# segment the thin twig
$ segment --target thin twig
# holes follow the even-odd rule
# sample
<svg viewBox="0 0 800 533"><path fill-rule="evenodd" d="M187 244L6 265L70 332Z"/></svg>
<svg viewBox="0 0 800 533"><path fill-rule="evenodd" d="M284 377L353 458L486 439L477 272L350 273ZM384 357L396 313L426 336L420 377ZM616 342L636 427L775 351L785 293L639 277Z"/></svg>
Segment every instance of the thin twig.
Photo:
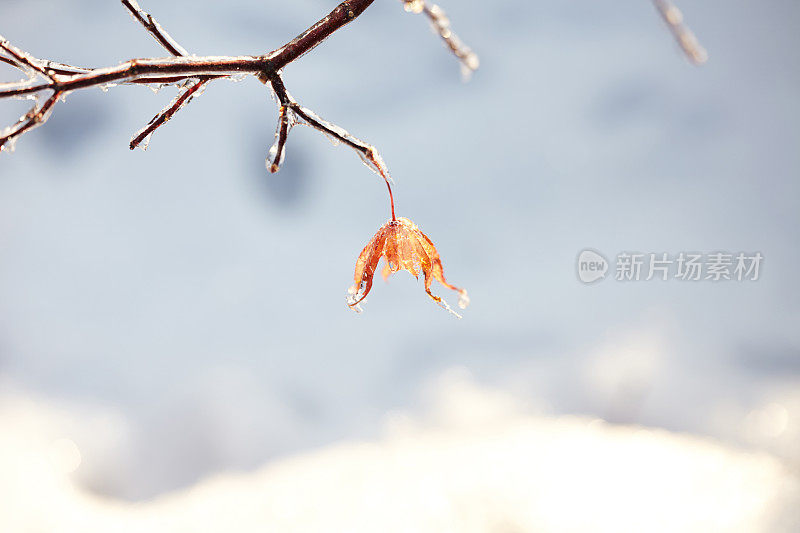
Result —
<svg viewBox="0 0 800 533"><path fill-rule="evenodd" d="M20 68L29 68L49 78L50 77L39 61L12 45L7 40L0 38L0 50L1 50L9 55L11 64L15 64Z"/></svg>
<svg viewBox="0 0 800 533"><path fill-rule="evenodd" d="M53 107L61 95L57 90L40 107L36 105L14 125L0 132L0 152L5 151L13 151L14 145L18 137L44 123L47 119Z"/></svg>
<svg viewBox="0 0 800 533"><path fill-rule="evenodd" d="M290 109L285 105L281 104L279 107L279 114L277 128L275 138L275 142L269 150L267 164L268 168L271 173L275 173L279 171L285 157L285 146L288 138L288 134L291 127Z"/></svg>
<svg viewBox="0 0 800 533"><path fill-rule="evenodd" d="M94 69L67 77L63 80L52 81L31 86L24 84L6 84L0 91L0 98L20 96L47 90L71 91L111 84L156 78L170 77L178 81L208 75L224 75L242 73L256 75L264 71L272 71L275 67L275 61L262 56L209 56L199 57L133 59L114 67Z"/></svg>
<svg viewBox="0 0 800 533"><path fill-rule="evenodd" d="M142 10L135 0L121 0L123 5L127 8L135 20L144 26L147 31L153 36L155 40L169 52L172 56L187 56L188 52L170 36L150 14Z"/></svg>
<svg viewBox="0 0 800 533"><path fill-rule="evenodd" d="M136 134L129 144L129 148L133 150L144 141L148 140L157 129L171 119L179 110L190 102L194 95L210 81L221 76L204 76L185 88L183 93L178 96L173 102L152 119L145 127ZM150 34L173 56L187 56L188 52L168 34L152 15L143 11L135 0L122 0L123 5L127 8L135 20L141 23ZM143 148L148 148L146 143Z"/></svg>
<svg viewBox="0 0 800 533"><path fill-rule="evenodd" d="M130 142L129 146L132 151L134 149L144 142L143 148L147 148L147 141L154 131L168 121L181 109L191 101L198 91L204 87L208 80L204 80L189 85L184 88L179 96L174 99L170 105L152 119L147 126L138 132Z"/></svg>
<svg viewBox="0 0 800 533"><path fill-rule="evenodd" d="M283 126L284 116L288 116L287 110L295 115L310 126L339 142L348 146L356 151L366 165L380 176L385 182L389 193L392 219L396 220L393 193L391 186L392 180L387 167L379 153L375 147L357 138L339 126L326 121L310 110L298 104L287 91L280 75L276 74L268 79L280 103L280 115L278 132L276 136L275 158L270 166L270 170L283 155L283 149L288 133L288 126L284 132Z"/></svg>
<svg viewBox="0 0 800 533"><path fill-rule="evenodd" d="M697 65L705 63L708 59L708 54L706 50L699 42L696 36L684 22L682 13L677 7L668 0L653 0L655 6L664 20L688 59L693 63Z"/></svg>
<svg viewBox="0 0 800 533"><path fill-rule="evenodd" d="M62 64L48 60L41 60L13 46L0 35L0 49L12 57L10 59L0 55L0 60L13 65L17 63L32 69L49 79L53 79L54 75L72 75L86 73L90 71L91 69Z"/></svg>
<svg viewBox="0 0 800 533"><path fill-rule="evenodd" d="M12 66L16 68L18 68L18 63L10 58L0 55L0 62L2 62Z"/></svg>
<svg viewBox="0 0 800 533"><path fill-rule="evenodd" d="M474 71L478 69L480 62L478 56L453 33L450 27L450 22L444 10L439 6L435 4L429 4L424 0L402 0L405 10L412 13L424 13L428 18L434 31L438 34L452 53L457 57L461 64L463 78L468 79Z"/></svg>

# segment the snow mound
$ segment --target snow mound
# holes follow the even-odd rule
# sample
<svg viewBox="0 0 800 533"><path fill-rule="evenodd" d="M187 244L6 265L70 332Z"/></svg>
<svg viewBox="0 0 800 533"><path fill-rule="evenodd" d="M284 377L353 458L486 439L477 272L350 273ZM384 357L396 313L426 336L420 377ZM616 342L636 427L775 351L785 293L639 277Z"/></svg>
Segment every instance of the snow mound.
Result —
<svg viewBox="0 0 800 533"><path fill-rule="evenodd" d="M780 462L771 456L734 450L701 438L639 427L613 426L595 418L531 416L505 394L477 388L467 380L451 379L442 382L435 405L424 416L390 415L385 437L371 442L347 442L271 463L256 472L219 475L188 488L139 504L105 500L74 487L67 472L80 460L80 453L61 438L37 449L46 440L34 431L52 430L55 419L40 402L0 402L0 531L95 532L307 532L353 532L702 531L796 531L800 521L800 481Z"/></svg>

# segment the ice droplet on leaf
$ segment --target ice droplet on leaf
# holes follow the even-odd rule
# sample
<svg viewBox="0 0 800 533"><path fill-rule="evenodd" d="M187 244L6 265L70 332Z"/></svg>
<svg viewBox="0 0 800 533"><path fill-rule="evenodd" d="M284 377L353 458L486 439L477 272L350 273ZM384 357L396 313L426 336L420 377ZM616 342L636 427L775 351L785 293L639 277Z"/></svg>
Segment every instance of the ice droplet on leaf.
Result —
<svg viewBox="0 0 800 533"><path fill-rule="evenodd" d="M466 290L462 289L459 294L459 298L458 305L460 309L465 309L469 306L470 302L470 299Z"/></svg>
<svg viewBox="0 0 800 533"><path fill-rule="evenodd" d="M358 294L361 290L355 285L348 288L346 300L348 306L354 311L359 314L363 312L363 309L360 304L361 302L358 301Z"/></svg>

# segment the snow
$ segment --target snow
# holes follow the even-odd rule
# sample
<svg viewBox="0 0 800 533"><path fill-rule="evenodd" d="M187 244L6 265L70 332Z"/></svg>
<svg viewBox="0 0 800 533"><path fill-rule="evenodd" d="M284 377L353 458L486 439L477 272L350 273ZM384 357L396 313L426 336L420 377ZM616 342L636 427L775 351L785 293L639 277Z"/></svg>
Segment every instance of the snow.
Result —
<svg viewBox="0 0 800 533"><path fill-rule="evenodd" d="M273 462L249 473L225 473L145 503L133 504L92 496L75 487L65 474L63 458L52 449L73 442L63 438L46 445L58 431L51 421L59 419L48 405L4 401L0 406L0 420L5 430L0 437L0 530L7 531L108 532L203 532L315 531L386 532L648 531L789 532L800 524L800 479L772 456L732 449L710 440L641 427L614 425L586 417L548 417L532 414L506 393L480 388L462 371L450 371L436 385L437 397L421 417L397 412L385 420L384 437L368 441L347 441Z"/></svg>

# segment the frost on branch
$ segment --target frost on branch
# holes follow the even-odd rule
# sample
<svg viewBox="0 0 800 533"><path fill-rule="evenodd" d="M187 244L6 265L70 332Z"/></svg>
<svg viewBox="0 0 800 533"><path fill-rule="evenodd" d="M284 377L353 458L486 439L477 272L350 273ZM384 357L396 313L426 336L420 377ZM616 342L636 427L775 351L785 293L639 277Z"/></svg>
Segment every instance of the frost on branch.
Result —
<svg viewBox="0 0 800 533"><path fill-rule="evenodd" d="M285 146L289 132L297 120L295 115L288 106L281 105L279 108L279 113L277 130L275 136L275 142L269 150L267 160L267 168L272 173L278 172L285 158Z"/></svg>
<svg viewBox="0 0 800 533"><path fill-rule="evenodd" d="M172 103L150 121L131 141L131 148L141 145L159 127L167 122L210 82L216 79L252 75L267 83L280 74L281 69L301 57L363 13L375 0L346 0L326 16L287 44L266 54L247 56L188 56L186 49L176 42L151 15L143 11L135 0L120 0L128 11L173 58L133 59L112 67L94 69L38 59L14 47L0 36L0 62L18 69L28 77L17 83L0 83L0 98L36 98L41 94L45 104L33 106L17 123L0 131L0 147L7 151L18 137L40 125L48 118L54 104L72 91L94 87L106 89L122 84L146 85L157 88L167 85L178 85L183 90ZM422 0L401 0L407 11L426 15L435 31L461 63L463 72L468 75L478 67L479 59L452 31L447 17L440 7ZM683 22L681 12L668 0L652 0L689 59L696 63L705 62L707 54L694 35ZM269 169L274 172L280 167L286 137L293 122L292 114L286 109L280 111L277 141L270 158ZM335 129L332 125L313 117L309 120L295 113L308 124L328 134ZM337 139L365 154L364 143L350 143ZM48 91L54 98L43 98ZM333 138L345 137L334 132ZM372 166L369 157L366 162Z"/></svg>
<svg viewBox="0 0 800 533"><path fill-rule="evenodd" d="M270 84L273 94L279 105L278 123L274 143L268 152L267 167L272 173L278 172L285 157L285 148L289 133L294 126L298 124L306 125L315 129L330 139L334 145L343 144L355 150L365 165L382 178L389 184L394 183L385 163L375 147L356 137L343 128L322 118L313 111L300 105L287 90L284 84L280 72L268 78L261 78L262 82Z"/></svg>
<svg viewBox="0 0 800 533"><path fill-rule="evenodd" d="M462 77L466 80L470 79L471 74L479 68L479 57L453 33L450 27L450 22L446 14L442 8L435 4L430 5L424 0L401 0L407 12L418 14L422 13L426 15L430 21L433 30L441 37L445 44L461 63Z"/></svg>
<svg viewBox="0 0 800 533"><path fill-rule="evenodd" d="M668 0L653 0L656 8L659 12L673 34L680 47L691 62L697 65L705 63L708 58L708 53L688 26L685 25L681 11L673 4Z"/></svg>
<svg viewBox="0 0 800 533"><path fill-rule="evenodd" d="M216 77L213 76L204 76L197 79L191 79L180 84L181 89L179 95L141 130L134 136L129 145L131 151L140 146L146 151L154 131L167 122L196 96L201 95L207 83ZM139 22L152 35L155 40L173 56L178 57L188 57L188 52L168 34L164 28L157 22L151 14L144 12L135 0L121 0L135 21ZM153 87L155 92L169 83L161 83Z"/></svg>

